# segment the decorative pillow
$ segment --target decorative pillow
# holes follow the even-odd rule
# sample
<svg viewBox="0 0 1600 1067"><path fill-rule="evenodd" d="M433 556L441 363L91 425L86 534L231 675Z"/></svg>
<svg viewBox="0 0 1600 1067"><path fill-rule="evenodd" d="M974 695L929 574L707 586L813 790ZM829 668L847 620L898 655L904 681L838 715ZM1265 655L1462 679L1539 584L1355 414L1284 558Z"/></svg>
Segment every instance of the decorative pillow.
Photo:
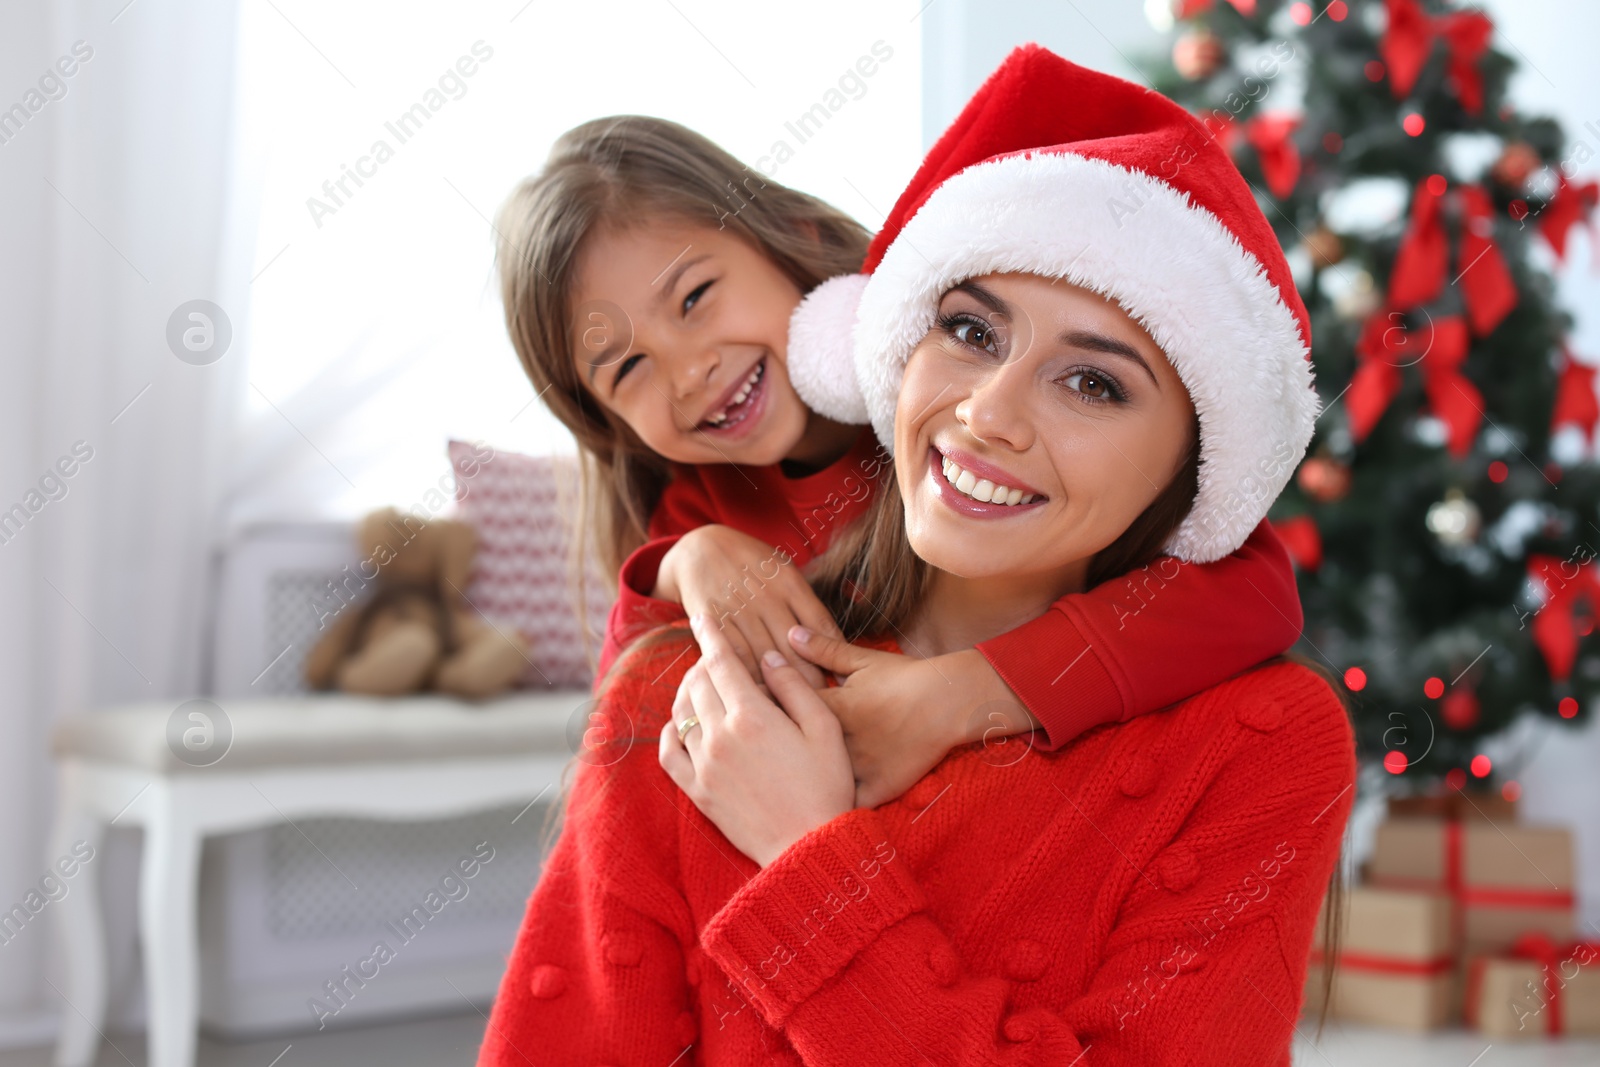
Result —
<svg viewBox="0 0 1600 1067"><path fill-rule="evenodd" d="M597 572L586 575L580 612L579 594L568 567L571 532L567 517L576 513L576 461L570 457L534 457L452 440L448 450L457 485L457 500L461 517L476 527L479 547L467 593L474 607L498 626L516 628L530 641L532 663L520 683L528 687L570 688L590 685L611 601L608 583Z"/></svg>

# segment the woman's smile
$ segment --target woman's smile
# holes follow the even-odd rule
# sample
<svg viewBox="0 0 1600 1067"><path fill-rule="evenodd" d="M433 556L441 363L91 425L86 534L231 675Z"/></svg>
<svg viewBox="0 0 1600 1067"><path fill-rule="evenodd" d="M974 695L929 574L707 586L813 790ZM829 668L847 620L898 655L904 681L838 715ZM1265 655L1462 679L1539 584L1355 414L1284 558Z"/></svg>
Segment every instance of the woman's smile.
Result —
<svg viewBox="0 0 1600 1067"><path fill-rule="evenodd" d="M1001 518L1019 515L1035 510L1049 499L1009 473L953 447L930 446L928 457L930 476L938 499L957 513L980 518Z"/></svg>

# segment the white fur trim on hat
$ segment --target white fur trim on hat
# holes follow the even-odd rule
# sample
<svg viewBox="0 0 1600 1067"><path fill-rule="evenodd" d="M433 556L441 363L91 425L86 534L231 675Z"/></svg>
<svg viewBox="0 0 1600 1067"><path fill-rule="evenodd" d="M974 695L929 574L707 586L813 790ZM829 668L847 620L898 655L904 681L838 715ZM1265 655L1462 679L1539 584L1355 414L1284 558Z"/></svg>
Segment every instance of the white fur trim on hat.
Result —
<svg viewBox="0 0 1600 1067"><path fill-rule="evenodd" d="M865 399L855 377L854 340L858 304L869 278L864 274L850 274L828 279L807 294L792 314L788 337L786 363L788 376L799 396L811 410L835 421L850 424L864 424L869 421Z"/></svg>
<svg viewBox="0 0 1600 1067"><path fill-rule="evenodd" d="M909 354L934 323L938 301L953 284L990 273L1024 272L1056 277L1114 298L1152 335L1188 389L1200 422L1201 456L1198 493L1192 511L1166 544L1165 551L1183 560L1208 563L1240 548L1283 488L1309 444L1320 406L1298 321L1258 261L1215 216L1151 174L1068 153L1033 153L979 163L948 179L928 199L883 256L859 302L855 366L874 429L884 446L892 450L895 405Z"/></svg>

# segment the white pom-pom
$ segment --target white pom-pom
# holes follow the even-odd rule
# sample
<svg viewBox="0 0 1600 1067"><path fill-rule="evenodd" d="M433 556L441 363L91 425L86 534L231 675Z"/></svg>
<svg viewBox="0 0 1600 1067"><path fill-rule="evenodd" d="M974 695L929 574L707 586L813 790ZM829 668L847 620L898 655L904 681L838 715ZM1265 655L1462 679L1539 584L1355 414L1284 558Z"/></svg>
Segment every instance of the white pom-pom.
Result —
<svg viewBox="0 0 1600 1067"><path fill-rule="evenodd" d="M854 341L858 301L870 276L855 274L829 278L806 295L791 317L787 353L787 373L799 397L815 412L843 424L865 424L870 420L855 370Z"/></svg>

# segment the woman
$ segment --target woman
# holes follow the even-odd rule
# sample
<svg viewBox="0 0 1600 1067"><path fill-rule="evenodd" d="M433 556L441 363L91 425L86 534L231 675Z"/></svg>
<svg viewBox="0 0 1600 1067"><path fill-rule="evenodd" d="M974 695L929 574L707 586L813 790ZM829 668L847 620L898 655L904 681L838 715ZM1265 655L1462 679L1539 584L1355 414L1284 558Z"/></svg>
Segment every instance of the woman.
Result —
<svg viewBox="0 0 1600 1067"><path fill-rule="evenodd" d="M1339 700L1317 674L1288 662L1264 664L1161 713L1093 731L1054 753L975 745L958 749L904 797L875 809L853 808L854 780L836 718L781 655L762 662L764 690L744 671L727 639L701 617L694 625L704 656L673 630L634 647L613 672L603 697L644 736L659 731L658 760L637 749L581 768L564 831L534 895L481 1051L481 1063L1002 1063L1286 1063L1318 905L1336 861L1354 775L1351 734ZM1280 252L1232 165L1169 101L1029 48L1015 53L931 154L869 254L853 351L869 415L896 461L861 536L837 547L817 585L845 629L876 649L819 649L816 658L847 669L882 669L882 655L933 656L980 641L1044 611L1054 598L1146 564L1163 549L1193 561L1231 552L1260 519L1306 447L1316 406L1304 361L1307 328ZM1033 498L996 503L997 485Z"/></svg>

